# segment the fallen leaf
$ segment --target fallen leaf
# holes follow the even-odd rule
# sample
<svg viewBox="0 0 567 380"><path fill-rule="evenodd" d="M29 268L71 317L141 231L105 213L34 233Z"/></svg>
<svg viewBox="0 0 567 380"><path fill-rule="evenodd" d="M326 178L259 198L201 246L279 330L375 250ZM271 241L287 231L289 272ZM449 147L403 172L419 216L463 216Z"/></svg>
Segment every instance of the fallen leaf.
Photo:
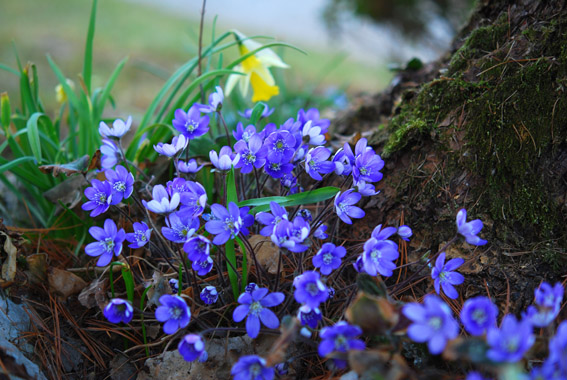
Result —
<svg viewBox="0 0 567 380"><path fill-rule="evenodd" d="M82 189L88 183L84 176L80 175L76 175L55 186L47 191L43 193L44 197L53 203L57 204L61 202L69 208L75 207L82 199L83 192Z"/></svg>
<svg viewBox="0 0 567 380"><path fill-rule="evenodd" d="M0 231L0 236L5 236L5 239L3 247L3 251L7 256L7 257L2 266L2 279L8 282L12 282L15 278L17 266L16 258L17 256L17 248L13 245L11 237L7 233Z"/></svg>
<svg viewBox="0 0 567 380"><path fill-rule="evenodd" d="M269 273L274 275L277 274L279 257L280 251L278 247L274 245L270 238L260 235L254 235L249 238L250 244L254 250L255 255L259 265L266 269ZM251 253L247 251L248 261L250 264L254 263L254 259Z"/></svg>
<svg viewBox="0 0 567 380"><path fill-rule="evenodd" d="M25 257L28 265L28 270L25 272L30 282L35 285L45 283L47 276L47 253L38 253Z"/></svg>
<svg viewBox="0 0 567 380"><path fill-rule="evenodd" d="M47 174L51 173L55 177L62 173L68 176L79 173L85 173L95 168L100 168L100 157L101 155L100 150L97 150L91 159L89 155L85 155L71 162L64 164L59 164L43 165L38 167L42 172Z"/></svg>
<svg viewBox="0 0 567 380"><path fill-rule="evenodd" d="M70 296L78 293L88 285L83 279L72 273L58 268L50 268L48 275L48 282L50 290L60 299L64 301Z"/></svg>
<svg viewBox="0 0 567 380"><path fill-rule="evenodd" d="M93 281L86 287L82 290L78 297L79 302L85 307L90 309L96 306L103 310L105 306L108 301L106 294L106 290L108 285L109 278L105 277L101 279L96 279Z"/></svg>
<svg viewBox="0 0 567 380"><path fill-rule="evenodd" d="M160 306L159 299L163 294L171 294L172 292L168 279L160 274L159 272L155 271L152 276L152 280L146 284L146 287L152 286L146 293L148 299L147 304L148 308L153 305Z"/></svg>

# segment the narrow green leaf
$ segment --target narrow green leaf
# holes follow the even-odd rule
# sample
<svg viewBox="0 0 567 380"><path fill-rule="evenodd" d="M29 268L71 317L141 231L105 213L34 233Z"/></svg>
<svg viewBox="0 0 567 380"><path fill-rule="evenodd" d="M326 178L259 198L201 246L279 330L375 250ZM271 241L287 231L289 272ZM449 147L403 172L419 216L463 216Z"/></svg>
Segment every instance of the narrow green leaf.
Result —
<svg viewBox="0 0 567 380"><path fill-rule="evenodd" d="M21 73L20 78L20 90L22 102L22 111L24 115L33 113L37 112L37 110L32 94L28 72L29 72L29 63Z"/></svg>
<svg viewBox="0 0 567 380"><path fill-rule="evenodd" d="M236 189L236 184L234 168L233 166L230 171L227 174L226 180L227 198L227 206L228 208L228 203L232 202L237 203L238 201L238 197Z"/></svg>
<svg viewBox="0 0 567 380"><path fill-rule="evenodd" d="M67 80L59 68L49 55L47 55L47 59L50 66L56 75L70 103L80 114L84 111L80 105L79 100L76 95L67 82Z"/></svg>
<svg viewBox="0 0 567 380"><path fill-rule="evenodd" d="M127 292L127 297L131 304L133 304L134 296L134 290L135 286L133 276L130 267L126 265L122 265L122 274L125 284Z"/></svg>
<svg viewBox="0 0 567 380"><path fill-rule="evenodd" d="M284 207L288 207L321 202L331 198L337 194L340 190L338 187L324 187L312 191L295 194L284 197L274 197L256 198L243 201L238 203L239 207L244 206L256 206L250 212L254 214L258 212L269 210L269 204L272 200Z"/></svg>
<svg viewBox="0 0 567 380"><path fill-rule="evenodd" d="M117 78L124 66L128 59L129 58L124 58L117 66L111 75L105 86L103 91L100 96L95 102L95 112L93 118L93 122L96 123L99 121L104 110L105 104L109 97L111 91Z"/></svg>
<svg viewBox="0 0 567 380"><path fill-rule="evenodd" d="M6 65L0 63L0 69L6 71L15 75L19 77L20 75L20 73L16 70Z"/></svg>
<svg viewBox="0 0 567 380"><path fill-rule="evenodd" d="M9 97L7 92L2 92L0 95L0 122L2 125L5 134L8 135L9 131L9 127L11 119L11 107Z"/></svg>
<svg viewBox="0 0 567 380"><path fill-rule="evenodd" d="M90 95L91 91L92 66L93 56L93 43L95 30L96 18L96 12L98 0L93 0L90 17L86 42L85 51L83 71L83 79L89 95Z"/></svg>
<svg viewBox="0 0 567 380"><path fill-rule="evenodd" d="M147 338L146 329L144 321L144 314L143 312L145 304L145 299L147 295L147 292L153 287L152 285L145 288L140 301L140 309L143 313L140 313L140 317L142 326L142 330L143 340L145 348L146 358L150 356L149 348L147 344Z"/></svg>
<svg viewBox="0 0 567 380"><path fill-rule="evenodd" d="M30 145L32 152L36 158L38 164L42 164L42 151L39 133L38 123L39 117L47 117L43 114L36 111L30 118L27 123L27 133Z"/></svg>
<svg viewBox="0 0 567 380"><path fill-rule="evenodd" d="M250 120L250 124L255 125L256 125L258 121L259 121L264 110L266 105L262 102L258 102L254 107L251 114Z"/></svg>
<svg viewBox="0 0 567 380"><path fill-rule="evenodd" d="M271 196L273 197L254 198L238 202L238 206L240 207L247 206L259 206L268 205L272 202L277 202L275 203L281 204L285 203L288 199L287 197L283 196Z"/></svg>
<svg viewBox="0 0 567 380"><path fill-rule="evenodd" d="M0 166L0 174L5 172L16 166L17 166L23 162L34 161L35 161L35 157L27 156L25 157L20 157L16 159L10 161L5 164L1 165Z"/></svg>
<svg viewBox="0 0 567 380"><path fill-rule="evenodd" d="M244 245L240 238L237 237L235 240L236 240L240 247L242 254L242 277L241 288L240 292L243 293L248 283L248 270L247 257L247 253Z"/></svg>
<svg viewBox="0 0 567 380"><path fill-rule="evenodd" d="M227 269L229 278L231 285L232 291L233 289L234 300L237 300L240 293L238 287L238 280L237 275L233 268L236 268L236 263L235 242L233 239L229 239L225 245L225 252L227 261L233 265L227 265Z"/></svg>

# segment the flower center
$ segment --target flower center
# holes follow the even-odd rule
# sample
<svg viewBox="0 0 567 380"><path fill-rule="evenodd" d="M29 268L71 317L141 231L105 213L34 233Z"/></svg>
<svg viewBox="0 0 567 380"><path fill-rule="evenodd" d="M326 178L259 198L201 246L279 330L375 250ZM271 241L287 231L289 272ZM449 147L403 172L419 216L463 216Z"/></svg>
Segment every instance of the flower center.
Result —
<svg viewBox="0 0 567 380"><path fill-rule="evenodd" d="M262 371L262 368L257 362L249 367L250 377L251 379L255 379L260 375Z"/></svg>
<svg viewBox="0 0 567 380"><path fill-rule="evenodd" d="M313 169L315 170L317 168L317 164L312 158L309 162L309 166Z"/></svg>
<svg viewBox="0 0 567 380"><path fill-rule="evenodd" d="M180 319L183 313L183 310L179 307L176 306L170 309L170 314L173 320L174 319Z"/></svg>
<svg viewBox="0 0 567 380"><path fill-rule="evenodd" d="M517 336L512 336L514 337L510 337L510 339L505 342L505 348L508 352L513 353L515 353L518 349L519 344L519 340Z"/></svg>
<svg viewBox="0 0 567 380"><path fill-rule="evenodd" d="M137 230L135 236L137 241L141 241L144 242L148 239L147 238L144 232L139 230L138 232Z"/></svg>
<svg viewBox="0 0 567 380"><path fill-rule="evenodd" d="M473 313L472 318L477 324L481 325L485 323L487 319L487 317L484 311L482 310L475 310Z"/></svg>
<svg viewBox="0 0 567 380"><path fill-rule="evenodd" d="M333 259L333 257L332 253L327 253L323 255L323 262L328 265L332 263Z"/></svg>
<svg viewBox="0 0 567 380"><path fill-rule="evenodd" d="M113 251L115 244L114 239L110 237L108 237L102 241L101 240L101 245L102 243L103 247L107 253L111 253Z"/></svg>
<svg viewBox="0 0 567 380"><path fill-rule="evenodd" d="M124 192L126 189L126 185L123 181L119 181L115 183L113 187L117 192Z"/></svg>
<svg viewBox="0 0 567 380"><path fill-rule="evenodd" d="M340 334L335 339L335 346L336 350L342 352L346 352L348 349L348 340L344 335Z"/></svg>
<svg viewBox="0 0 567 380"><path fill-rule="evenodd" d="M346 213L348 209L348 208L350 205L344 203L344 202L340 202L342 203L339 203L339 207L337 208L339 208L341 212Z"/></svg>
<svg viewBox="0 0 567 380"><path fill-rule="evenodd" d="M318 287L316 283L308 283L306 287L307 292L312 296L316 296L319 292L319 291Z"/></svg>
<svg viewBox="0 0 567 380"><path fill-rule="evenodd" d="M100 192L98 193L97 193L96 197L98 200L97 204L98 203L102 205L107 203L107 195L105 193L101 192Z"/></svg>
<svg viewBox="0 0 567 380"><path fill-rule="evenodd" d="M285 147L285 145L282 140L278 140L275 144L275 146L276 150L280 150L280 151L284 149Z"/></svg>
<svg viewBox="0 0 567 380"><path fill-rule="evenodd" d="M254 302L250 305L249 310L250 314L257 315L258 315L263 308L263 306L259 303L261 302L255 301L257 302Z"/></svg>
<svg viewBox="0 0 567 380"><path fill-rule="evenodd" d="M247 162L250 163L254 163L256 161L256 157L252 152L248 152L246 156L245 157Z"/></svg>
<svg viewBox="0 0 567 380"><path fill-rule="evenodd" d="M366 167L362 167L360 168L360 172L362 175L366 175L368 172L368 171Z"/></svg>
<svg viewBox="0 0 567 380"><path fill-rule="evenodd" d="M279 171L280 169L280 164L278 163L271 163L270 165L270 169L274 171Z"/></svg>
<svg viewBox="0 0 567 380"><path fill-rule="evenodd" d="M442 324L442 321L440 317L432 317L428 322L429 326L436 331L440 329Z"/></svg>
<svg viewBox="0 0 567 380"><path fill-rule="evenodd" d="M192 132L198 127L198 123L196 121L192 120L188 120L185 124L186 129L188 132Z"/></svg>
<svg viewBox="0 0 567 380"><path fill-rule="evenodd" d="M377 263L382 257L381 251L376 249L374 249L373 251L372 249L370 256L372 260L373 261Z"/></svg>

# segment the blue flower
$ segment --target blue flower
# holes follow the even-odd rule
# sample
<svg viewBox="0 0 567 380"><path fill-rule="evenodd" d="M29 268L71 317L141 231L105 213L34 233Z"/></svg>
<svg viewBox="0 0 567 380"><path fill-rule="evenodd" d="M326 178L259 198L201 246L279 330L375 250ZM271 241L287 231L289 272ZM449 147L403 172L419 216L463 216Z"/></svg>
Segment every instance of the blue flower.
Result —
<svg viewBox="0 0 567 380"><path fill-rule="evenodd" d="M467 213L465 209L461 209L457 214L456 218L456 222L459 234L463 236L469 244L479 246L484 245L488 242L480 238L476 235L480 232L483 227L483 222L479 219L477 219L466 223Z"/></svg>
<svg viewBox="0 0 567 380"><path fill-rule="evenodd" d="M113 124L111 129L105 122L101 121L99 125L99 134L104 138L112 137L116 138L120 138L124 136L129 130L131 126L132 122L132 118L130 115L125 123L122 119L116 119Z"/></svg>
<svg viewBox="0 0 567 380"><path fill-rule="evenodd" d="M256 355L241 356L238 361L232 366L231 372L234 380L273 380L275 372L273 368L266 366L266 360Z"/></svg>
<svg viewBox="0 0 567 380"><path fill-rule="evenodd" d="M319 273L312 271L305 271L303 274L296 277L293 282L293 286L295 287L294 296L295 300L299 303L304 304L311 308L317 308L319 305L327 300L329 296L328 289L320 279Z"/></svg>
<svg viewBox="0 0 567 380"><path fill-rule="evenodd" d="M218 299L218 292L214 286L207 286L200 292L200 297L203 302L208 305L216 303Z"/></svg>
<svg viewBox="0 0 567 380"><path fill-rule="evenodd" d="M523 355L528 351L535 341L535 337L532 333L532 326L528 319L518 322L513 315L507 314L503 319L500 328L496 327L492 327L488 331L486 339L490 348L487 352L487 357L496 362L516 362L522 359Z"/></svg>
<svg viewBox="0 0 567 380"><path fill-rule="evenodd" d="M556 334L549 342L549 354L548 361L556 365L559 369L563 376L563 378L567 378L567 321L563 321L557 329Z"/></svg>
<svg viewBox="0 0 567 380"><path fill-rule="evenodd" d="M209 153L210 160L214 167L219 170L224 171L229 171L232 167L237 165L240 159L240 154L235 154L229 146L223 146L220 150L218 154L215 150L211 150Z"/></svg>
<svg viewBox="0 0 567 380"><path fill-rule="evenodd" d="M330 157L331 153L329 149L319 146L320 147L313 148L306 154L305 159L305 169L308 174L314 179L319 181L323 179L320 173L327 174L333 172L336 166L331 162L326 160Z"/></svg>
<svg viewBox="0 0 567 380"><path fill-rule="evenodd" d="M290 174L294 168L294 165L287 161L273 161L268 158L264 164L264 168L265 172L273 178L278 179Z"/></svg>
<svg viewBox="0 0 567 380"><path fill-rule="evenodd" d="M498 311L497 306L487 297L479 296L466 300L460 314L461 320L468 333L476 336L484 334L488 329L496 326Z"/></svg>
<svg viewBox="0 0 567 380"><path fill-rule="evenodd" d="M209 273L211 270L213 266L213 259L209 256L205 257L205 258L193 261L192 264L192 269L196 271L199 276L203 276Z"/></svg>
<svg viewBox="0 0 567 380"><path fill-rule="evenodd" d="M103 313L106 318L112 323L119 323L121 322L128 323L132 320L133 316L133 309L129 302L125 300L118 298L114 298L108 303L104 309Z"/></svg>
<svg viewBox="0 0 567 380"><path fill-rule="evenodd" d="M270 204L270 208L272 213L264 212L260 212L256 215L256 219L262 224L267 225L260 230L260 234L264 236L270 236L273 232L275 227L283 220L288 220L288 216L287 212L284 207L280 206L277 202L271 201Z"/></svg>
<svg viewBox="0 0 567 380"><path fill-rule="evenodd" d="M217 90L209 95L209 103L205 105L206 104L202 104L196 103L195 105L201 113L212 113L221 110L224 99L224 94L222 89L219 85L214 88Z"/></svg>
<svg viewBox="0 0 567 380"><path fill-rule="evenodd" d="M459 325L453 318L450 307L435 295L426 295L424 299L424 304L414 303L410 303L405 305L402 310L403 314L413 322L409 327L407 333L411 340L421 343L427 342L429 350L432 354L438 354L442 352L446 345L447 341L456 338L459 333Z"/></svg>
<svg viewBox="0 0 567 380"><path fill-rule="evenodd" d="M245 292L251 293L255 290L259 288L259 286L255 283L248 283L245 288Z"/></svg>
<svg viewBox="0 0 567 380"><path fill-rule="evenodd" d="M564 289L560 282L556 283L552 288L550 284L543 281L535 291L535 296L534 305L529 306L527 310L526 316L534 326L540 327L544 327L548 325L556 318L560 311L564 293Z"/></svg>
<svg viewBox="0 0 567 380"><path fill-rule="evenodd" d="M324 224L318 227L313 236L319 239L323 240L328 238L328 234L326 232L328 228L328 226Z"/></svg>
<svg viewBox="0 0 567 380"><path fill-rule="evenodd" d="M344 321L339 321L333 326L323 328L320 333L321 341L318 347L318 352L319 356L324 357L328 356L332 353L340 353L345 354L352 350L365 350L365 345L363 341L357 338L363 331L357 326L351 325ZM335 359L335 365L339 368L343 368L346 366L346 362L341 359Z"/></svg>
<svg viewBox="0 0 567 380"><path fill-rule="evenodd" d="M112 187L109 182L105 181L102 182L96 179L91 180L92 187L85 188L84 194L90 200L82 205L82 209L86 211L92 210L90 214L91 217L95 217L107 211L109 207L112 203Z"/></svg>
<svg viewBox="0 0 567 380"><path fill-rule="evenodd" d="M382 239L383 235L373 234L381 238L377 239L373 237L365 243L361 261L363 271L372 276L377 276L379 274L383 276L392 276L394 268L396 270L396 265L394 262L398 259L399 255L397 244L390 240Z"/></svg>
<svg viewBox="0 0 567 380"><path fill-rule="evenodd" d="M127 169L120 165L117 165L115 170L109 169L105 171L105 175L107 180L110 184L112 188L112 199L111 204L115 205L119 203L124 199L129 198L133 191L134 178L132 174Z"/></svg>
<svg viewBox="0 0 567 380"><path fill-rule="evenodd" d="M301 122L302 127L310 121L312 126L316 126L320 128L322 134L326 133L330 125L330 119L324 119L320 118L319 110L315 108L312 108L306 111L302 109L299 110L297 116L297 121Z"/></svg>
<svg viewBox="0 0 567 380"><path fill-rule="evenodd" d="M404 240L405 241L409 241L409 237L413 236L412 235L412 231L410 227L406 225L401 225L403 226L398 227L397 232L398 236Z"/></svg>
<svg viewBox="0 0 567 380"><path fill-rule="evenodd" d="M201 362L205 362L208 357L207 353L205 350L205 344L201 336L194 334L188 334L183 337L180 341L178 345L178 351L185 361L191 362L197 359Z"/></svg>
<svg viewBox="0 0 567 380"><path fill-rule="evenodd" d="M162 233L164 237L173 242L178 243L186 243L199 228L199 218L182 212L175 212L170 214L166 220L167 227L162 227Z"/></svg>
<svg viewBox="0 0 567 380"><path fill-rule="evenodd" d="M149 210L155 213L169 213L175 210L178 206L180 202L180 193L175 193L171 196L171 200L168 193L163 185L154 185L152 192L153 199L149 202L142 200L143 205Z"/></svg>
<svg viewBox="0 0 567 380"><path fill-rule="evenodd" d="M201 184L197 182L189 181L185 182L186 191L180 194L180 201L182 205L180 209L181 212L187 212L196 217L202 214L204 210L207 203L207 196L205 188Z"/></svg>
<svg viewBox="0 0 567 380"><path fill-rule="evenodd" d="M284 248L292 252L302 252L308 249L308 246L303 243L309 235L310 227L308 223L301 217L297 215L292 223L287 220L283 220L275 227L271 237L272 242L277 246L281 248Z"/></svg>
<svg viewBox="0 0 567 380"><path fill-rule="evenodd" d="M171 144L162 143L161 141L158 145L154 145L154 150L161 155L167 156L168 157L172 157L176 155L180 152L187 147L188 141L185 135L181 135L173 137Z"/></svg>
<svg viewBox="0 0 567 380"><path fill-rule="evenodd" d="M240 215L240 211L238 207L234 202L230 202L229 205L228 210L223 206L219 204L212 204L211 209L212 213L215 218L214 220L210 220L206 223L205 228L209 233L216 235L212 244L219 245L225 244L230 239L234 239L238 234L243 224L243 221Z"/></svg>
<svg viewBox="0 0 567 380"><path fill-rule="evenodd" d="M102 144L100 150L102 155L101 160L101 167L105 169L112 168L117 164L118 160L121 156L120 150L116 144L112 141L108 139L102 139Z"/></svg>
<svg viewBox="0 0 567 380"><path fill-rule="evenodd" d="M270 109L268 105L264 103L264 109L261 115L260 119L270 116L275 110L275 108ZM238 111L238 114L243 117L247 119L250 119L252 114L253 109L247 109L243 112Z"/></svg>
<svg viewBox="0 0 567 380"><path fill-rule="evenodd" d="M187 163L183 161L179 160L177 163L177 168L180 172L185 173L195 173L199 172L204 165L198 165L196 160L194 159L190 159Z"/></svg>
<svg viewBox="0 0 567 380"><path fill-rule="evenodd" d="M191 238L184 244L183 249L187 254L189 260L193 262L201 260L206 260L208 256L209 258L211 242L206 238L200 235L198 235Z"/></svg>
<svg viewBox="0 0 567 380"><path fill-rule="evenodd" d="M251 172L254 168L259 169L266 163L267 148L262 145L262 139L256 134L250 137L248 143L243 140L239 140L234 146L235 151L239 153L240 159L234 168L240 168L242 173L246 174Z"/></svg>
<svg viewBox="0 0 567 380"><path fill-rule="evenodd" d="M277 292L268 294L269 290L266 288L258 288L250 293L246 292L241 294L237 301L241 304L233 311L233 318L235 322L239 322L246 318L246 330L249 336L254 339L258 336L260 328L260 322L269 328L274 329L279 327L279 321L275 313L267 308L276 306L283 302L285 297L283 293Z"/></svg>
<svg viewBox="0 0 567 380"><path fill-rule="evenodd" d="M340 219L344 222L348 224L352 224L351 218L362 218L365 216L365 212L360 208L354 205L361 199L361 195L353 190L355 189L350 189L342 193L340 192L336 194L334 201L335 210Z"/></svg>
<svg viewBox="0 0 567 380"><path fill-rule="evenodd" d="M167 334L173 334L181 328L186 327L189 323L191 315L190 309L184 299L176 295L164 294L159 299L161 306L156 309L155 314L156 319L161 322L165 322L163 328L164 332Z"/></svg>
<svg viewBox="0 0 567 380"><path fill-rule="evenodd" d="M183 135L187 140L191 140L203 135L208 132L209 116L207 115L201 117L199 107L198 105L194 105L186 112L181 109L177 109L174 113L174 118L172 122L173 127Z"/></svg>
<svg viewBox="0 0 567 380"><path fill-rule="evenodd" d="M319 321L322 320L322 314L319 308L312 308L306 305L302 305L299 309L297 317L300 321L302 325L306 325L313 329L316 329Z"/></svg>
<svg viewBox="0 0 567 380"><path fill-rule="evenodd" d="M150 241L151 231L145 222L133 222L134 233L127 233L125 237L126 240L132 244L127 245L131 248L140 248L145 245Z"/></svg>
<svg viewBox="0 0 567 380"><path fill-rule="evenodd" d="M302 137L308 137L308 141L310 145L319 146L325 144L325 132L322 131L321 127L313 124L314 123L310 120L303 125L302 130Z"/></svg>
<svg viewBox="0 0 567 380"><path fill-rule="evenodd" d="M359 181L360 180L371 183L380 181L384 175L380 171L384 166L384 162L379 155L377 155L371 148L361 153L356 156L352 173L355 181ZM366 149L365 142L364 143L364 149Z"/></svg>
<svg viewBox="0 0 567 380"><path fill-rule="evenodd" d="M440 286L448 297L455 300L458 296L458 293L453 285L461 285L464 281L464 276L461 274L454 271L464 263L464 259L460 258L455 258L449 261L445 265L445 252L441 252L436 260L435 266L433 267L431 275L434 280L434 286L437 294L440 294Z"/></svg>
<svg viewBox="0 0 567 380"><path fill-rule="evenodd" d="M85 248L85 253L90 256L95 257L100 256L97 262L97 266L105 266L109 264L112 259L113 255L119 256L122 250L122 244L125 239L126 235L125 231L122 229L118 230L115 222L111 219L106 219L104 223L104 229L97 226L89 227L89 233L98 241L88 244Z"/></svg>
<svg viewBox="0 0 567 380"><path fill-rule="evenodd" d="M267 157L270 162L279 163L289 162L295 151L296 140L293 134L285 130L280 130L272 133L266 138L264 144L267 148Z"/></svg>
<svg viewBox="0 0 567 380"><path fill-rule="evenodd" d="M337 247L331 243L325 243L322 247L313 258L312 260L314 267L319 268L323 275L329 275L331 272L339 267L341 263L341 259L346 255L346 249L341 246Z"/></svg>

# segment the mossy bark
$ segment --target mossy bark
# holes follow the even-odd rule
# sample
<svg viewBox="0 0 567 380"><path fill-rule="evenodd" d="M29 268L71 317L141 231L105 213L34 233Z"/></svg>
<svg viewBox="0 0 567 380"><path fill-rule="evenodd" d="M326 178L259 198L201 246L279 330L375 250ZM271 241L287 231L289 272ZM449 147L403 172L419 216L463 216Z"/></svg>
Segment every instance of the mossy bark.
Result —
<svg viewBox="0 0 567 380"><path fill-rule="evenodd" d="M518 1L488 1L480 4L446 56L416 72L403 72L391 88L365 105L363 114L355 112L339 120L344 127L353 122L372 127L372 121L379 124L370 140L387 162L382 188L382 199L367 204L367 211L383 222L398 223L402 209L407 223L415 227L421 240L420 250L434 250L455 232L454 217L460 208L466 208L472 218L482 218L486 226L482 234L490 243L492 263L509 264L511 260L521 260L530 268L537 266L543 269L542 277L564 272L565 249L567 242L567 95L567 8L564 1L543 2L532 0ZM392 107L386 111L385 98Z"/></svg>

